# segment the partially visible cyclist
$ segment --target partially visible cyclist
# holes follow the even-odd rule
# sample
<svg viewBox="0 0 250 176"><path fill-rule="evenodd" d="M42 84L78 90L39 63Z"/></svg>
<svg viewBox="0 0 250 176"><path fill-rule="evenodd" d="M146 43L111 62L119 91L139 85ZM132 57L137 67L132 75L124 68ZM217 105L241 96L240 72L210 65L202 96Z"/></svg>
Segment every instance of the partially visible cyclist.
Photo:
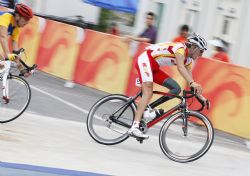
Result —
<svg viewBox="0 0 250 176"><path fill-rule="evenodd" d="M30 75L29 71L22 66L22 65L17 58L16 54L19 49L18 44L18 40L20 32L20 28L21 28L28 24L30 20L33 16L33 13L31 8L23 4L20 3L15 5L14 12L0 12L0 44L2 48L3 52L3 55L1 55L1 60L9 60L13 61L17 63L17 66L20 71L20 74L26 76L26 77ZM11 37L12 45L12 51L9 47L8 40L9 42L9 36Z"/></svg>
<svg viewBox="0 0 250 176"><path fill-rule="evenodd" d="M178 43L170 42L160 43L148 46L145 52L140 55L137 60L136 67L138 71L141 83L142 93L142 97L138 104L138 107L135 115L135 119L131 128L129 129L128 134L137 137L148 138L148 135L142 133L139 128L139 124L144 112L150 101L152 97L153 93L153 82L163 86L169 89L169 93L178 95L181 91L179 84L166 73L159 68L162 66L176 65L178 70L181 75L187 82L190 87L193 87L202 101L208 101L202 95L202 89L201 85L196 82L193 78L191 70L193 61L200 57L207 48L207 43L204 38L196 34L193 34L187 38L187 42L183 43ZM164 95L155 104L151 105L155 107L158 105L172 98Z"/></svg>

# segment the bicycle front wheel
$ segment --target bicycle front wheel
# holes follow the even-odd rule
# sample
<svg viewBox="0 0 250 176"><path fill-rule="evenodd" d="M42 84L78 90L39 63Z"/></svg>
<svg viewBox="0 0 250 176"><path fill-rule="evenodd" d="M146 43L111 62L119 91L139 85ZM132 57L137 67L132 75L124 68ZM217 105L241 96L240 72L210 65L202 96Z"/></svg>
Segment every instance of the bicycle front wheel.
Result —
<svg viewBox="0 0 250 176"><path fill-rule="evenodd" d="M7 82L8 86L7 88L9 101L8 103L3 97L3 91L1 91L0 104L0 123L6 123L16 119L17 118L25 111L28 106L30 102L31 96L31 91L29 85L26 80L21 77L13 75L9 76L8 77ZM0 85L3 86L3 81L1 77L0 81Z"/></svg>
<svg viewBox="0 0 250 176"><path fill-rule="evenodd" d="M129 137L127 133L128 129L132 126L136 109L134 102L129 103L129 97L122 95L114 94L105 97L96 102L90 110L87 119L87 128L90 135L93 139L99 143L107 145L112 145L117 144L125 140Z"/></svg>
<svg viewBox="0 0 250 176"><path fill-rule="evenodd" d="M214 137L214 131L211 123L208 118L204 115L195 111L191 111L186 114L188 116L184 119L184 114L180 112L170 117L163 125L160 131L159 140L160 146L164 154L169 158L174 161L184 163L193 161L198 159L204 155L208 151L212 144ZM185 126L185 119L187 120Z"/></svg>

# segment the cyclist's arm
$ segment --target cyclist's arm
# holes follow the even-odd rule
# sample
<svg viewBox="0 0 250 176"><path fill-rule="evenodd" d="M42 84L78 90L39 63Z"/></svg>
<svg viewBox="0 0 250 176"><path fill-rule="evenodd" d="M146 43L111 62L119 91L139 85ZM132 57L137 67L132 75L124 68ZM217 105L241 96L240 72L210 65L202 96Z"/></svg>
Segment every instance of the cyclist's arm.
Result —
<svg viewBox="0 0 250 176"><path fill-rule="evenodd" d="M13 51L18 51L19 50L18 43L17 41L12 40L12 43Z"/></svg>
<svg viewBox="0 0 250 176"><path fill-rule="evenodd" d="M151 41L151 39L144 37L133 37L133 40L140 42L145 42L150 43Z"/></svg>
<svg viewBox="0 0 250 176"><path fill-rule="evenodd" d="M7 57L8 54L10 54L10 52L8 44L8 36L7 27L3 26L0 26L0 43L2 47L4 53L4 57Z"/></svg>
<svg viewBox="0 0 250 176"><path fill-rule="evenodd" d="M191 78L192 77L193 79L192 69L190 68L185 67L187 70Z"/></svg>
<svg viewBox="0 0 250 176"><path fill-rule="evenodd" d="M124 37L127 39L132 40L140 42L145 42L150 43L151 41L151 39L144 37L137 37L128 35Z"/></svg>
<svg viewBox="0 0 250 176"><path fill-rule="evenodd" d="M194 88L196 93L198 94L196 95L200 95L203 96L201 95L202 93L202 89L201 85L194 81L193 78L191 69L190 69L186 67L185 67L188 74L191 79L191 80L192 81L188 82L189 86ZM202 99L204 98L200 98Z"/></svg>
<svg viewBox="0 0 250 176"><path fill-rule="evenodd" d="M204 102L207 100L202 94L197 94L198 97ZM186 67L191 77L193 77L192 74L192 64L190 67Z"/></svg>
<svg viewBox="0 0 250 176"><path fill-rule="evenodd" d="M179 53L175 53L176 58L177 68L180 73L186 81L190 84L192 82L193 82L192 72L191 75L189 70L188 72L188 70L184 65L184 59L185 59L183 55Z"/></svg>

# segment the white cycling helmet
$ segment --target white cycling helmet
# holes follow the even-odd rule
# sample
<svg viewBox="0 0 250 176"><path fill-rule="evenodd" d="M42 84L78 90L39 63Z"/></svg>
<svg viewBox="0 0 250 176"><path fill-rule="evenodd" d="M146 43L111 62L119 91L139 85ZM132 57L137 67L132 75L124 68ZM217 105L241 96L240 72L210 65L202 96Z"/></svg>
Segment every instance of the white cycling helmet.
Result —
<svg viewBox="0 0 250 176"><path fill-rule="evenodd" d="M207 44L206 40L202 37L194 33L195 34L190 35L187 39L190 44L194 44L198 46L201 50L207 50Z"/></svg>

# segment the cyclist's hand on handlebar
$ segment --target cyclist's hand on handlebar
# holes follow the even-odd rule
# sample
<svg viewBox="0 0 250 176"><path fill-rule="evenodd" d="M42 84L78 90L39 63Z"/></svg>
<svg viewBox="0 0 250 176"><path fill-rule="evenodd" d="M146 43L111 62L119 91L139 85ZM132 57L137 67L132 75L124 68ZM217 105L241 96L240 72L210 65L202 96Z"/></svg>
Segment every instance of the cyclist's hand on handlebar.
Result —
<svg viewBox="0 0 250 176"><path fill-rule="evenodd" d="M12 54L7 54L7 59L11 60L9 61L13 61L19 56L17 54L11 53Z"/></svg>
<svg viewBox="0 0 250 176"><path fill-rule="evenodd" d="M193 87L196 94L197 93L199 95L203 94L202 93L202 89L201 85L195 82L192 82L190 86L191 87Z"/></svg>
<svg viewBox="0 0 250 176"><path fill-rule="evenodd" d="M20 59L20 54L25 51L23 48L18 49L20 50L13 50L13 53L7 55L7 59L13 61L17 60L15 59Z"/></svg>

